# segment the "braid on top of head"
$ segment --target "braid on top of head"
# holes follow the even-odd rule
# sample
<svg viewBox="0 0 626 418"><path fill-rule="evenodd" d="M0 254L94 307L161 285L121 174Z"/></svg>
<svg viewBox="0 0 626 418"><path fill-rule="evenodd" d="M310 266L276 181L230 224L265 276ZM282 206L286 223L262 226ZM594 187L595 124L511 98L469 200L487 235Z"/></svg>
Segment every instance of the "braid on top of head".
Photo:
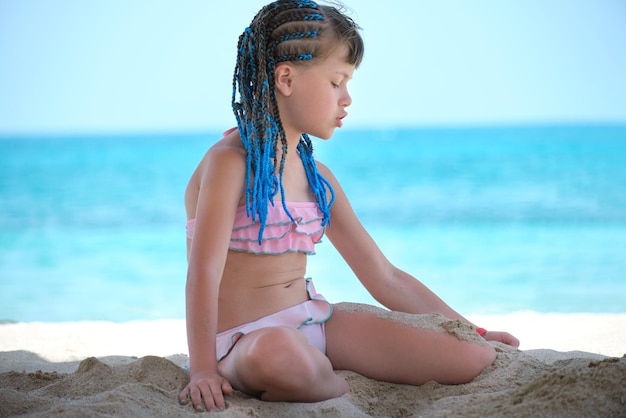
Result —
<svg viewBox="0 0 626 418"><path fill-rule="evenodd" d="M305 65L315 59L328 57L339 45L346 44L350 50L349 62L357 67L362 60L363 44L356 24L333 6L319 6L311 0L278 0L262 8L239 38L237 57L233 80L232 104L242 142L247 152L246 169L246 206L247 216L260 223L258 240L261 245L269 205L280 190L283 208L291 220L295 222L286 206L282 181L287 148L287 141L276 102L274 72L277 64L285 61ZM330 184L317 170L313 155L313 147L308 135L303 134L297 147L311 188L314 193L323 216L322 225L326 226L330 220L330 208L334 200L334 192ZM277 153L278 139L281 144L279 160Z"/></svg>

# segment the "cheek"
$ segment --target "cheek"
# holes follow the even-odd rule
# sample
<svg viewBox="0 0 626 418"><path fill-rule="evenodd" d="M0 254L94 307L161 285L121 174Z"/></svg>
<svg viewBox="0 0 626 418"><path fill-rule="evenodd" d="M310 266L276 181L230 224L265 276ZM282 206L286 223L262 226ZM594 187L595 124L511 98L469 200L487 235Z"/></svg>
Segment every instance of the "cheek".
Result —
<svg viewBox="0 0 626 418"><path fill-rule="evenodd" d="M337 90L334 90L315 80L315 81L300 84L288 101L284 109L281 109L281 117L288 117L291 122L297 124L303 124L316 126L321 123L327 120L334 110L332 103L336 100L336 94Z"/></svg>
<svg viewBox="0 0 626 418"><path fill-rule="evenodd" d="M319 91L311 91L306 97L306 98L299 103L299 108L301 112L301 115L315 118L315 117L319 115L328 109L328 101L321 95Z"/></svg>
<svg viewBox="0 0 626 418"><path fill-rule="evenodd" d="M312 93L311 98L312 105L315 107L318 112L327 112L332 109L332 105L335 99L334 91L329 89L325 90L320 89Z"/></svg>

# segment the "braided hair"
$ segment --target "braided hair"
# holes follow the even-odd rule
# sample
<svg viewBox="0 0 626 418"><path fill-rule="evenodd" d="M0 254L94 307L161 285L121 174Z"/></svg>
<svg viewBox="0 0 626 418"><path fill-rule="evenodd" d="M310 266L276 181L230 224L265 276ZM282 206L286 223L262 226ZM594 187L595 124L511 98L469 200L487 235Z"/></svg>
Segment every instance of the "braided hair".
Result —
<svg viewBox="0 0 626 418"><path fill-rule="evenodd" d="M241 139L247 152L246 169L246 208L247 216L260 223L258 240L261 245L269 204L274 204L273 199L280 190L282 205L291 222L295 222L286 205L283 186L283 174L288 145L276 102L274 73L277 63L288 62L298 65L306 65L314 60L328 58L340 45L347 45L349 52L348 62L356 67L360 64L363 54L363 42L358 32L359 27L348 17L335 7L316 4L309 0L278 0L262 8L239 38L237 49L237 59L233 79L232 105ZM301 135L297 149L303 164L309 184L316 197L322 216L322 227L330 222L330 209L334 200L334 192L329 182L318 172L313 155L313 145L307 133ZM278 139L281 143L280 158L277 153Z"/></svg>

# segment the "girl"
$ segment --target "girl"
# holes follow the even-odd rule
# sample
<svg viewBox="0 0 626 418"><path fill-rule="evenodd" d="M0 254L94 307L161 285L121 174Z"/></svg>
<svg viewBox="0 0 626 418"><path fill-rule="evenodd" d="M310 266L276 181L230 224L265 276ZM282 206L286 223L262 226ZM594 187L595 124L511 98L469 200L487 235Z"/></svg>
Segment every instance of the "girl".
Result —
<svg viewBox="0 0 626 418"><path fill-rule="evenodd" d="M180 393L181 403L191 400L195 409L225 408L224 396L234 388L267 401L315 402L343 395L350 387L334 370L351 370L367 377L392 382L420 385L430 380L451 384L469 382L495 361L495 349L483 342L462 341L449 333L407 325L369 309L351 309L346 305L332 306L316 292L311 279L305 277L307 254L314 254L314 246L325 234L374 298L389 309L410 314L437 313L473 326L416 279L392 265L384 256L355 215L339 183L328 168L313 159L311 142L307 133L326 140L343 124L351 98L346 87L363 56L363 43L356 24L334 7L315 4L307 0L279 0L263 8L240 36L234 78L232 104L238 126L226 132L223 138L210 148L194 172L186 191L188 270L186 292L190 382ZM480 331L482 338L518 346L518 342L510 333Z"/></svg>

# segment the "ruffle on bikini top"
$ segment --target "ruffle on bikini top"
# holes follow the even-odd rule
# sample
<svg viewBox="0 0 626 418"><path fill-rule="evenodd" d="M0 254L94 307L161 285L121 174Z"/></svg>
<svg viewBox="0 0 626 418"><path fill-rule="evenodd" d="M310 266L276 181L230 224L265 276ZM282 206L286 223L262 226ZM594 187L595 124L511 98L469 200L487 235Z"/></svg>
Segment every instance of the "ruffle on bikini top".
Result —
<svg viewBox="0 0 626 418"><path fill-rule="evenodd" d="M322 215L316 202L286 202L286 206L295 222L291 220L284 210L281 202L278 201L269 206L261 244L258 241L260 223L252 221L247 215L245 206L240 206L237 211L231 236L229 249L239 251L257 254L267 254L278 255L290 252L298 252L310 255L315 254L314 245L320 242L326 229L322 225ZM187 236L192 239L196 220L192 219L187 222Z"/></svg>
<svg viewBox="0 0 626 418"><path fill-rule="evenodd" d="M320 242L325 230L321 225L322 215L316 202L286 202L287 208L295 222L291 220L284 210L281 202L276 202L269 206L261 244L258 243L258 235L260 226L259 222L253 222L247 216L245 207L239 207L236 216L230 243L230 249L258 254L283 254L289 252L299 252L307 254L315 254L314 245Z"/></svg>

